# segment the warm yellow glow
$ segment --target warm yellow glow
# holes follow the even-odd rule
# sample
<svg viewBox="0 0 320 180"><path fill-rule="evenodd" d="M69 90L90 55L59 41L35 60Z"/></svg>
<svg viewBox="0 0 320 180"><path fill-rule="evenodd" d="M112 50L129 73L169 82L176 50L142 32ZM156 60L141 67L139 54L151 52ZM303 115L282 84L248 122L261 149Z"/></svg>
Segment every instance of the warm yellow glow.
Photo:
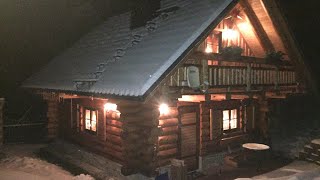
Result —
<svg viewBox="0 0 320 180"><path fill-rule="evenodd" d="M230 129L234 129L237 128L237 111L238 110L234 109L232 111L231 109L231 114L230 125Z"/></svg>
<svg viewBox="0 0 320 180"><path fill-rule="evenodd" d="M221 101L222 100L226 100L226 95L224 94L212 94L211 96L211 100L216 100Z"/></svg>
<svg viewBox="0 0 320 180"><path fill-rule="evenodd" d="M182 95L182 97L177 99L180 101L193 102L195 102L205 101L205 96L203 95Z"/></svg>
<svg viewBox="0 0 320 180"><path fill-rule="evenodd" d="M112 103L106 103L104 106L104 110L107 111L116 111L117 109L117 105Z"/></svg>
<svg viewBox="0 0 320 180"><path fill-rule="evenodd" d="M236 109L232 109L234 110L231 110L231 119L236 119L237 117L237 113Z"/></svg>
<svg viewBox="0 0 320 180"><path fill-rule="evenodd" d="M166 104L161 104L159 107L160 115L165 115L169 114L169 106Z"/></svg>
<svg viewBox="0 0 320 180"><path fill-rule="evenodd" d="M90 117L90 110L85 110L85 128L89 130L90 130L91 125L90 120L91 120Z"/></svg>
<svg viewBox="0 0 320 180"><path fill-rule="evenodd" d="M205 53L212 53L213 51L213 47L211 46L213 46L212 42L212 38L209 36L208 38L207 36L206 43Z"/></svg>
<svg viewBox="0 0 320 180"><path fill-rule="evenodd" d="M223 130L228 130L229 128L229 110L224 110L223 113Z"/></svg>
<svg viewBox="0 0 320 180"><path fill-rule="evenodd" d="M225 39L234 40L236 39L238 35L237 31L236 31L232 29L226 29L227 30L223 31L222 35L224 40Z"/></svg>
<svg viewBox="0 0 320 180"><path fill-rule="evenodd" d="M223 113L223 130L229 130L237 128L237 109L232 109L234 110L224 110Z"/></svg>
<svg viewBox="0 0 320 180"><path fill-rule="evenodd" d="M246 22L242 22L237 24L238 28L242 31L246 31L250 30L250 25Z"/></svg>
<svg viewBox="0 0 320 180"><path fill-rule="evenodd" d="M207 45L206 49L205 50L206 53L212 53L213 52L212 45Z"/></svg>
<svg viewBox="0 0 320 180"><path fill-rule="evenodd" d="M97 118L96 111L92 111L91 124L91 129L92 131L96 131L96 122Z"/></svg>
<svg viewBox="0 0 320 180"><path fill-rule="evenodd" d="M86 109L85 112L85 129L96 132L97 115L97 111L94 111Z"/></svg>

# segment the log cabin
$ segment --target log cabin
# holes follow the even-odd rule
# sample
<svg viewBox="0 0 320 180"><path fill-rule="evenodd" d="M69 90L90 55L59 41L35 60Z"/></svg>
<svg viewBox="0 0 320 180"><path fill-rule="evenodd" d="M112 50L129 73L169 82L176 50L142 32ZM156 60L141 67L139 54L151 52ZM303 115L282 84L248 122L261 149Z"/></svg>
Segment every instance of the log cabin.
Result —
<svg viewBox="0 0 320 180"><path fill-rule="evenodd" d="M41 95L47 103L48 139L62 138L87 148L93 152L101 154L122 165L122 174L127 175L140 172L149 175L154 174L156 169L169 164L171 159L182 159L190 171L201 169L205 157L225 151L227 147L240 145L256 132L260 132L260 136L268 137L267 113L269 109L268 99L284 99L291 94L306 93L310 76L301 54L275 0L159 0L152 3L146 1L129 11L109 18L78 41L71 47L56 57L47 65L24 82L23 87Z"/></svg>

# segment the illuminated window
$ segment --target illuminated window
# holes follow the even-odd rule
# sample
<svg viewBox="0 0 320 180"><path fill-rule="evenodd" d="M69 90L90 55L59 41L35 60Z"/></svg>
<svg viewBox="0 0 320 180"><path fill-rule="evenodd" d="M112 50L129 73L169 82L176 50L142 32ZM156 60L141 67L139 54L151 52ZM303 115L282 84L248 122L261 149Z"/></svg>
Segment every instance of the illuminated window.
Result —
<svg viewBox="0 0 320 180"><path fill-rule="evenodd" d="M85 109L85 130L88 132L95 134L97 130L97 112L98 114L97 110Z"/></svg>
<svg viewBox="0 0 320 180"><path fill-rule="evenodd" d="M231 110L224 110L223 113L223 130L225 131L234 129L238 128L237 113L237 109L233 109Z"/></svg>

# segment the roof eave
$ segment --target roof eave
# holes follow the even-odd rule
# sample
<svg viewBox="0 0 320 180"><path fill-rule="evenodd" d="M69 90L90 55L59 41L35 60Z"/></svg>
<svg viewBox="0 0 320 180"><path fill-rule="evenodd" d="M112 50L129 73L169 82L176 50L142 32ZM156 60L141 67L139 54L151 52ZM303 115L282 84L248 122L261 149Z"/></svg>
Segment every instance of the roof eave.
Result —
<svg viewBox="0 0 320 180"><path fill-rule="evenodd" d="M28 91L36 92L34 91L43 92L61 93L70 94L74 94L84 96L100 98L111 99L127 100L136 101L144 101L144 100L143 96L130 96L124 95L108 94L98 93L88 92L84 92L73 90L66 90L50 89L40 88L26 87L22 87L22 89L26 89Z"/></svg>

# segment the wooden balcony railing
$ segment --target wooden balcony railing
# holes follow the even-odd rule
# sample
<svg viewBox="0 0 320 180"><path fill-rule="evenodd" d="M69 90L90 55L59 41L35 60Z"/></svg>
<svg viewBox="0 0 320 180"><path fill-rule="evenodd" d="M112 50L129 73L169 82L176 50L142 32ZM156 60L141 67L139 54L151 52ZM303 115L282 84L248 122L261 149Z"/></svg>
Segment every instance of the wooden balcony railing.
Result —
<svg viewBox="0 0 320 180"><path fill-rule="evenodd" d="M295 70L288 68L282 68L276 67L272 68L268 67L255 67L250 63L246 66L208 66L208 81L210 88L221 87L225 87L242 86L249 90L254 86L272 86L276 89L280 86L288 86L296 84L296 79ZM172 75L166 85L179 87L183 86L187 86L187 67L191 65L186 65L183 67L181 67ZM203 73L204 72L200 71L200 81L203 85ZM200 69L201 69L201 65L197 65Z"/></svg>
<svg viewBox="0 0 320 180"><path fill-rule="evenodd" d="M215 66L209 66L209 85L213 87L222 86L246 86L248 90L251 89L251 86L275 86L276 89L279 86L291 85L296 84L296 79L294 70L285 69L273 68L275 69L269 68L253 68L248 65L247 67Z"/></svg>

